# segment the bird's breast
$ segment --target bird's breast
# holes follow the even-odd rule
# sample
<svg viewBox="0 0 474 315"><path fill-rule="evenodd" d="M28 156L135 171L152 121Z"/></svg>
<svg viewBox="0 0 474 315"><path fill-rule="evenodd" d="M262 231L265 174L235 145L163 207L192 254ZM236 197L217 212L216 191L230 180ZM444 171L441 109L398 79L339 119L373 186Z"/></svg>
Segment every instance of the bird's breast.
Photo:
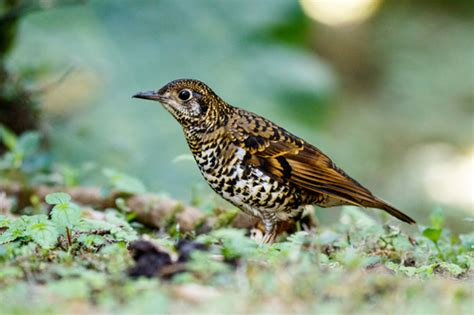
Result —
<svg viewBox="0 0 474 315"><path fill-rule="evenodd" d="M248 214L261 217L263 212L282 212L283 216L298 208L301 202L299 195L293 188L278 181L265 174L259 169L245 162L246 151L242 148L231 145L226 145L222 143L214 143L212 144L203 144L200 151L194 154L196 161L203 176L207 181L213 190Z"/></svg>

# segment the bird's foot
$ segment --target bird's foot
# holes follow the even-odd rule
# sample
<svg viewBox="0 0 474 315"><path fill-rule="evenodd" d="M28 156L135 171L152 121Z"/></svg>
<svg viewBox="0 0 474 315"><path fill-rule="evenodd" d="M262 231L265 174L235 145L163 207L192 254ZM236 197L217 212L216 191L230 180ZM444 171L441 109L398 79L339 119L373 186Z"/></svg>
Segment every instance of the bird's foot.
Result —
<svg viewBox="0 0 474 315"><path fill-rule="evenodd" d="M263 237L261 244L270 244L274 243L275 240L277 235L276 230L275 228L275 231L271 233L266 233Z"/></svg>
<svg viewBox="0 0 474 315"><path fill-rule="evenodd" d="M261 241L261 244L271 244L275 241L277 234L277 225L274 217L264 217L263 220L265 231L263 238Z"/></svg>

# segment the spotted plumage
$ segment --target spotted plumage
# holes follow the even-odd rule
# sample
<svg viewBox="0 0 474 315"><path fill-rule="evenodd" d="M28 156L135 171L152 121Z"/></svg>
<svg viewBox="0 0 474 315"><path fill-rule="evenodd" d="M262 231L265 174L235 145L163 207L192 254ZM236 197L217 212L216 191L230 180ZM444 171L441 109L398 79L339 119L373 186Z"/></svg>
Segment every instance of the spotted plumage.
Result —
<svg viewBox="0 0 474 315"><path fill-rule="evenodd" d="M184 79L170 82L159 90L139 93L133 97L160 101L182 126L189 146L202 174L214 191L246 213L261 218L265 227L264 242L271 243L275 240L277 223L298 215L305 205L315 204L324 207L344 205L379 208L407 223L416 223L413 219L378 198L339 168L323 153L317 148L261 116L229 105L218 96L205 84L196 80Z"/></svg>

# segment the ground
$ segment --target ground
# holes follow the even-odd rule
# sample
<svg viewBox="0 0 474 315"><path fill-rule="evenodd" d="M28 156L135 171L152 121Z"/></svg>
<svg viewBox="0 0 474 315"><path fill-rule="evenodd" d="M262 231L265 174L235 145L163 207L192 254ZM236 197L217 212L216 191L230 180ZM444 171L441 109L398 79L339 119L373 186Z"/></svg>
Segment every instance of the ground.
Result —
<svg viewBox="0 0 474 315"><path fill-rule="evenodd" d="M404 233L398 227L380 224L357 208L346 207L339 221L330 226L320 226L315 229L280 235L279 242L272 245L260 245L246 235L249 231L225 226L199 234L194 231L183 233L170 218L166 228L156 229L148 228L137 222L132 214L116 209L86 209L75 204L68 194L55 193L45 196L50 210L49 215L20 216L8 214L0 216L0 306L2 314L73 314L96 312L100 314L190 313L195 314L224 313L306 313L358 314L362 313L411 314L471 314L474 305L472 273L474 234L454 235L442 227L443 213L433 213L430 227L419 227L419 232Z"/></svg>

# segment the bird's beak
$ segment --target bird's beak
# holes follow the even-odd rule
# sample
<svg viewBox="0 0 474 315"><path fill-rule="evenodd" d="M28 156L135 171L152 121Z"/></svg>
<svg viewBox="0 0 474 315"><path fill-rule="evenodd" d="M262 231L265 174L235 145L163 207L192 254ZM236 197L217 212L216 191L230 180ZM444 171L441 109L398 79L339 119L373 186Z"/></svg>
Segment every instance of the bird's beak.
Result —
<svg viewBox="0 0 474 315"><path fill-rule="evenodd" d="M140 92L134 95L133 94L133 98L138 98L152 100L156 100L158 101L162 100L162 96L155 91L148 91L144 92Z"/></svg>

